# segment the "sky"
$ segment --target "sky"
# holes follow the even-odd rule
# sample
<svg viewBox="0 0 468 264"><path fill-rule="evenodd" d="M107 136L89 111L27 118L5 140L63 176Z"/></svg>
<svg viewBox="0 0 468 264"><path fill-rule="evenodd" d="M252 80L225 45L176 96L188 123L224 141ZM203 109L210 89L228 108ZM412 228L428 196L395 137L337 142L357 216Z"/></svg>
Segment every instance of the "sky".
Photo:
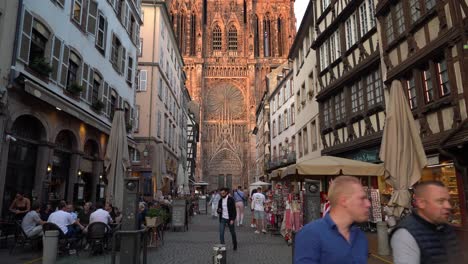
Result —
<svg viewBox="0 0 468 264"><path fill-rule="evenodd" d="M296 0L294 8L296 17L296 27L298 30L301 23L302 19L307 7L310 0Z"/></svg>

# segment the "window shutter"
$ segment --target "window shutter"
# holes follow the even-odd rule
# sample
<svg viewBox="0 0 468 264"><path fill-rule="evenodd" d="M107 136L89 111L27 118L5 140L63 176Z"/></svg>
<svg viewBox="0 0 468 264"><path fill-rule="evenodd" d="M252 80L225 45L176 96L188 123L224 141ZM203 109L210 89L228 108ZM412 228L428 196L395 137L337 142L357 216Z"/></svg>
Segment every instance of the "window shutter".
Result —
<svg viewBox="0 0 468 264"><path fill-rule="evenodd" d="M93 35L95 35L96 31L96 24L98 11L97 2L96 2L92 0L89 3L88 13L88 17L87 32L88 32Z"/></svg>
<svg viewBox="0 0 468 264"><path fill-rule="evenodd" d="M94 70L89 66L88 84L88 91L87 98L88 102L93 103L93 95L94 77ZM99 99L99 90L98 92L98 101Z"/></svg>
<svg viewBox="0 0 468 264"><path fill-rule="evenodd" d="M33 18L30 12L25 9L23 15L23 24L22 28L21 41L19 55L19 59L25 63L29 63L30 45L32 29Z"/></svg>
<svg viewBox="0 0 468 264"><path fill-rule="evenodd" d="M120 49L121 53L119 54L121 54L120 59L121 61L120 72L124 77L125 75L125 71L126 67L125 69L126 61L126 50L122 45Z"/></svg>
<svg viewBox="0 0 468 264"><path fill-rule="evenodd" d="M89 90L89 68L88 64L84 63L83 62L82 71L82 78L81 83L83 88L84 88L82 92L81 93L81 98L85 101L87 101L88 95L90 91Z"/></svg>
<svg viewBox="0 0 468 264"><path fill-rule="evenodd" d="M67 83L68 66L69 60L69 51L70 51L68 46L64 45L62 57L62 63L61 74L60 85L63 87L65 87Z"/></svg>
<svg viewBox="0 0 468 264"><path fill-rule="evenodd" d="M65 0L57 0L58 3L63 7L65 3Z"/></svg>
<svg viewBox="0 0 468 264"><path fill-rule="evenodd" d="M139 120L140 108L137 104L137 106L135 106L134 113L134 130L136 133L139 129Z"/></svg>
<svg viewBox="0 0 468 264"><path fill-rule="evenodd" d="M55 82L59 82L60 66L60 58L62 47L62 41L58 38L55 35L54 39L52 57L52 67L51 80L53 80Z"/></svg>
<svg viewBox="0 0 468 264"><path fill-rule="evenodd" d="M122 97L118 95L118 99L117 102L118 102L116 107L118 108L122 108L120 109L124 108L123 102L123 98Z"/></svg>
<svg viewBox="0 0 468 264"><path fill-rule="evenodd" d="M127 10L126 5L127 7L126 2L127 1L122 1L121 4L121 11L120 15L121 15L120 19L125 28L126 28L125 19L125 17L127 13L126 8Z"/></svg>
<svg viewBox="0 0 468 264"><path fill-rule="evenodd" d="M104 112L106 116L110 116L110 107L109 90L109 86L107 82L104 82L104 84L102 90L102 101L104 104L103 112Z"/></svg>

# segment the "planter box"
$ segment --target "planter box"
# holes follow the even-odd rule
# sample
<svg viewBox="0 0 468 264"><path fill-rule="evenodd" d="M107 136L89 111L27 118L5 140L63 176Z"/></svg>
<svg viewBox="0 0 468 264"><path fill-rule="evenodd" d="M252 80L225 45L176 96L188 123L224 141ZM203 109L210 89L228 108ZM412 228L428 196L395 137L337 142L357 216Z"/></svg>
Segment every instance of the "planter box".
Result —
<svg viewBox="0 0 468 264"><path fill-rule="evenodd" d="M148 227L156 227L161 224L161 220L157 217L145 217L146 225Z"/></svg>

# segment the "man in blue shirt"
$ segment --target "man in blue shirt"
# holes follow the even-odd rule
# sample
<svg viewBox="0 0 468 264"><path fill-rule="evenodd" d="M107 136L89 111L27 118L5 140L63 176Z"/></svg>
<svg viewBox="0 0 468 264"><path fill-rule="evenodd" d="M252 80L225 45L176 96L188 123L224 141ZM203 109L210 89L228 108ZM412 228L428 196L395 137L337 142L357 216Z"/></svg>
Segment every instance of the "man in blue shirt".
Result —
<svg viewBox="0 0 468 264"><path fill-rule="evenodd" d="M370 202L360 182L357 178L349 176L340 176L335 179L330 186L329 190L330 212L323 218L312 222L303 227L301 231L296 235L295 241L294 264L363 264L367 263L368 255L368 243L364 233L357 227L353 226L353 223L365 222L368 221L369 215Z"/></svg>

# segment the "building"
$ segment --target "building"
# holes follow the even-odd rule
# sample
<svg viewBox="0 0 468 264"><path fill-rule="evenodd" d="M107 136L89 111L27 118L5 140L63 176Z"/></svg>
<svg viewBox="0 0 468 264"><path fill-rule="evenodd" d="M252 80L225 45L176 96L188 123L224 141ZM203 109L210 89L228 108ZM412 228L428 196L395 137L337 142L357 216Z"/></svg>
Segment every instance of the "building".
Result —
<svg viewBox="0 0 468 264"><path fill-rule="evenodd" d="M270 172L274 169L287 166L296 162L295 117L295 111L294 107L295 103L295 99L293 89L294 85L293 80L293 72L288 61L267 75L269 85L271 85L271 91L268 96L270 119L270 149L271 153L267 168L267 171Z"/></svg>
<svg viewBox="0 0 468 264"><path fill-rule="evenodd" d="M200 104L200 129L201 141L198 158L197 177L209 183L211 189L225 186L229 187L241 185L246 186L255 172L255 137L251 134L255 126L255 110L266 89L266 75L287 60L287 53L295 35L294 2L287 0L222 0L218 1L198 0L191 1L179 0L168 1L171 17L171 24L176 34L179 48L184 58L187 86L193 99Z"/></svg>
<svg viewBox="0 0 468 264"><path fill-rule="evenodd" d="M145 15L140 35L141 51L138 63L139 73L139 85L136 95L137 109L139 109L138 122L138 128L134 135L138 147L134 150L140 158L133 163L133 174L142 178L144 185L144 196L153 196L156 190L162 190L165 194L175 192L178 186L177 179L179 167L184 158L182 148L186 148L186 141L182 140L185 124L184 112L187 104L185 81L185 75L183 69L183 60L177 46L177 40L171 27L168 10L164 1L143 1L142 2L142 11Z"/></svg>
<svg viewBox="0 0 468 264"><path fill-rule="evenodd" d="M376 10L376 15L380 23L380 48L382 52L382 69L385 84L389 88L394 81L406 91L408 102L413 112L422 140L428 160L428 166L423 170L422 180L440 180L448 186L454 211L452 223L463 227L467 227L467 188L468 184L467 165L467 153L468 131L467 127L468 73L466 40L468 7L465 1L412 1L405 0L401 1L379 1Z"/></svg>
<svg viewBox="0 0 468 264"><path fill-rule="evenodd" d="M259 180L266 181L265 177L267 173L268 165L270 161L271 154L270 147L271 149L270 138L270 107L268 99L268 92L265 92L257 108L256 113L256 126L254 129L253 133L256 137L256 171L254 175L252 175L248 182L255 182Z"/></svg>
<svg viewBox="0 0 468 264"><path fill-rule="evenodd" d="M190 101L188 105L187 118L187 155L186 166L187 170L186 172L189 183L189 187L190 191L194 191L193 185L196 181L195 180L195 175L197 155L197 147L199 140L199 119L200 121L199 114L200 110L198 105L195 101Z"/></svg>
<svg viewBox="0 0 468 264"><path fill-rule="evenodd" d="M0 43L0 49L5 56L0 56L0 140L0 168L6 166L8 158L8 148L4 144L12 138L5 136L5 126L8 120L8 111L7 107L8 97L7 90L14 77L10 68L14 59L14 49L15 29L18 16L18 1L2 1L0 4L0 39L2 40ZM3 187L0 187L0 215L3 202ZM5 186L5 177L0 176L0 186Z"/></svg>
<svg viewBox="0 0 468 264"><path fill-rule="evenodd" d="M16 28L15 51L11 64L12 76L8 91L8 120L5 130L10 140L4 144L2 151L9 158L0 165L1 191L3 210L8 207L16 192L23 191L28 197L42 201L56 201L63 199L70 201L84 200L94 201L103 195L97 189L103 169L103 158L114 112L116 108L124 109L128 132L132 130L138 38L141 15L138 1L67 1L61 0L45 1L23 0L18 7L19 22ZM83 182L85 187L82 196L73 190L76 182Z"/></svg>
<svg viewBox="0 0 468 264"><path fill-rule="evenodd" d="M379 36L374 15L375 4L373 0L362 0L349 3L345 1L314 1L314 19L316 28L315 39L311 46L316 50L317 66L317 72L316 76L318 92L316 96L319 106L320 134L323 146L322 155L330 155L370 162L379 162L378 157L385 116L384 111L385 107L384 100L382 76L380 67ZM377 189L377 178L370 178L373 182L366 182Z"/></svg>
<svg viewBox="0 0 468 264"><path fill-rule="evenodd" d="M317 90L317 66L316 53L312 48L312 44L315 39L313 1L310 1L305 13L301 24L289 54L289 59L293 62L294 72L292 76L291 86L294 86L290 95L294 97L295 102L292 104L291 111L295 112L295 132L293 133L298 147L296 151L297 161L299 162L320 156L322 147L320 136L320 128L319 107L316 100Z"/></svg>

